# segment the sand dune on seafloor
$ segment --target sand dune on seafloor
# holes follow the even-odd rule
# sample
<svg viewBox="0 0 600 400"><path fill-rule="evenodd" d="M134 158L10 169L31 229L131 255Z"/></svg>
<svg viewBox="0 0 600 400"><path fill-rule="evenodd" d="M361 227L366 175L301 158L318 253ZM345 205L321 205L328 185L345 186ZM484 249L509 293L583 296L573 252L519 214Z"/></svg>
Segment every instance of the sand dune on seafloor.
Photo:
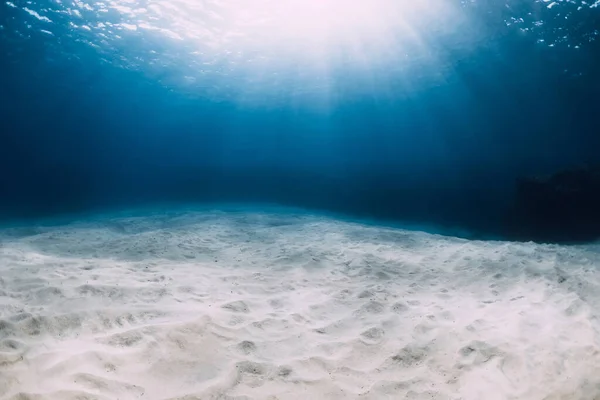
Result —
<svg viewBox="0 0 600 400"><path fill-rule="evenodd" d="M158 215L101 218L60 226L3 229L0 233L0 399L374 399L552 400L565 399L600 399L600 362L598 326L600 307L600 249L594 245L573 247L497 242L470 241L396 229L380 228L301 214L242 212L189 212Z"/></svg>

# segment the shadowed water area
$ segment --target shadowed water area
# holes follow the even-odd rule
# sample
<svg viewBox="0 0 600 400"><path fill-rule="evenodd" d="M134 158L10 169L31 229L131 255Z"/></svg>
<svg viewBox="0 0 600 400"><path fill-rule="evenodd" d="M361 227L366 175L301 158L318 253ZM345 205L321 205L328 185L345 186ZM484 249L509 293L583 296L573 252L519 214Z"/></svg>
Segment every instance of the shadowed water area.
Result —
<svg viewBox="0 0 600 400"><path fill-rule="evenodd" d="M597 129L600 7L596 1L374 1L370 2L314 1L59 1L12 1L0 3L0 110L1 216L8 219L171 202L203 202L271 203L332 211L360 217L445 226L487 236L547 240L592 239L596 230L583 234L552 220L562 208L548 205L546 214L514 217L518 178L548 175L567 169L597 165L600 140ZM579 198L571 208L582 210ZM577 215L572 226L587 218Z"/></svg>

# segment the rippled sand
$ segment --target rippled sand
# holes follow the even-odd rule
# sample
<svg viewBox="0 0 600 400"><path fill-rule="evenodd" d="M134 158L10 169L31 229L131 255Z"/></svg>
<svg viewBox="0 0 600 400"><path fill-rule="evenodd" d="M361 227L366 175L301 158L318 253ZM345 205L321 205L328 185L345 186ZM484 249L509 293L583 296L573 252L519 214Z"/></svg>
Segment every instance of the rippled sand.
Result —
<svg viewBox="0 0 600 400"><path fill-rule="evenodd" d="M374 227L303 214L277 213L193 211L130 217L101 217L61 226L3 229L0 233L0 399L461 399L465 400L526 399L600 399L600 360L597 316L600 312L600 247L593 245L576 247L472 241L408 231Z"/></svg>

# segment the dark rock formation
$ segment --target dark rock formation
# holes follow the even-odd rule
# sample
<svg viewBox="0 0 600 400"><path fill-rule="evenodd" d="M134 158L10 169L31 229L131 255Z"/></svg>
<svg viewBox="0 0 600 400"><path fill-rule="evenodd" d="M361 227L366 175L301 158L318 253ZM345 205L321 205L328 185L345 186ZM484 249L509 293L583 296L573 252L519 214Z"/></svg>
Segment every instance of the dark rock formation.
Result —
<svg viewBox="0 0 600 400"><path fill-rule="evenodd" d="M600 169L586 168L581 168L561 171L547 177L521 178L516 183L515 203L510 222L512 235L519 239L558 242L577 242L594 240L600 238Z"/></svg>

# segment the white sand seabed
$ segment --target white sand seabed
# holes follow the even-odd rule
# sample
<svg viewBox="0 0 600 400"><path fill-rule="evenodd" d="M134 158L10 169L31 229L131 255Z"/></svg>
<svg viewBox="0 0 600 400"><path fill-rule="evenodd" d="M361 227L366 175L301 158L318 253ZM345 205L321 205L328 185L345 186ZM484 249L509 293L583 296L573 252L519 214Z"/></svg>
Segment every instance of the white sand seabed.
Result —
<svg viewBox="0 0 600 400"><path fill-rule="evenodd" d="M600 311L600 247L596 245L569 247L520 243L472 241L396 229L374 227L316 216L297 214L214 211L95 219L61 226L5 229L0 232L0 399L8 399L453 399L476 400L517 399L600 399L599 315Z"/></svg>

